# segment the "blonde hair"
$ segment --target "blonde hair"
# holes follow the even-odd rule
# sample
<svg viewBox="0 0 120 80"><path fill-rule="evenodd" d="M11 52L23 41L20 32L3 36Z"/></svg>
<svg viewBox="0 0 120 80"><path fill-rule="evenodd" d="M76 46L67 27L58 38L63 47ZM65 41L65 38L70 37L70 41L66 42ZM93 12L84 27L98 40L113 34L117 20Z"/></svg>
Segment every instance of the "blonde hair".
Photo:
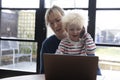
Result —
<svg viewBox="0 0 120 80"><path fill-rule="evenodd" d="M73 12L66 14L62 19L62 24L64 28L66 28L73 24L78 25L82 28L80 29L82 29L84 25L84 21L83 17L78 13Z"/></svg>
<svg viewBox="0 0 120 80"><path fill-rule="evenodd" d="M49 20L50 17L51 12L53 14L62 14L60 15L64 16L64 12L63 9L58 6L54 5L46 11L45 16L45 21L46 27L49 23L50 18Z"/></svg>

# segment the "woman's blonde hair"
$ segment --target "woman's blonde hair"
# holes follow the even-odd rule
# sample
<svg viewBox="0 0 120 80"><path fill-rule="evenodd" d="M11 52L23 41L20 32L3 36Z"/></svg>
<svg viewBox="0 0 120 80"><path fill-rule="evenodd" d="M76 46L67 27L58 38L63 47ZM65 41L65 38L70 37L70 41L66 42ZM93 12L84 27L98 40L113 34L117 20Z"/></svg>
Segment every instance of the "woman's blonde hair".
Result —
<svg viewBox="0 0 120 80"><path fill-rule="evenodd" d="M49 20L50 17L51 12L53 14L62 14L60 15L64 16L64 12L63 9L58 6L54 5L46 11L45 16L45 21L46 27L49 23L50 18Z"/></svg>
<svg viewBox="0 0 120 80"><path fill-rule="evenodd" d="M84 25L84 19L79 13L71 12L72 13L68 13L64 16L63 16L62 20L62 24L64 28L66 28L70 26L71 25L76 24L74 25L79 25L81 28L82 29Z"/></svg>

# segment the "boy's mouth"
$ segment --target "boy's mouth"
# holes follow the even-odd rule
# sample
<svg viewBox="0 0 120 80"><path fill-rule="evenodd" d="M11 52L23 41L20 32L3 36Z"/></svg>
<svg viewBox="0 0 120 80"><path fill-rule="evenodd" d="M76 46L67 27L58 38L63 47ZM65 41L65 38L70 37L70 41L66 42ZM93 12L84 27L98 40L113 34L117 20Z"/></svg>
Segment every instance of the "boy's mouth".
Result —
<svg viewBox="0 0 120 80"><path fill-rule="evenodd" d="M77 37L79 35L72 35L73 37Z"/></svg>

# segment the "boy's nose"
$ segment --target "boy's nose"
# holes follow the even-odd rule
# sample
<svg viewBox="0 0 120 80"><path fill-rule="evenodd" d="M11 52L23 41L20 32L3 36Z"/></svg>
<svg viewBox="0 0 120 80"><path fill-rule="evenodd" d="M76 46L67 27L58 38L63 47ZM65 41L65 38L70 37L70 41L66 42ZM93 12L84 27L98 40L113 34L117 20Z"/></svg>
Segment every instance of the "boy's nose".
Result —
<svg viewBox="0 0 120 80"><path fill-rule="evenodd" d="M75 35L77 32L75 29L74 31Z"/></svg>

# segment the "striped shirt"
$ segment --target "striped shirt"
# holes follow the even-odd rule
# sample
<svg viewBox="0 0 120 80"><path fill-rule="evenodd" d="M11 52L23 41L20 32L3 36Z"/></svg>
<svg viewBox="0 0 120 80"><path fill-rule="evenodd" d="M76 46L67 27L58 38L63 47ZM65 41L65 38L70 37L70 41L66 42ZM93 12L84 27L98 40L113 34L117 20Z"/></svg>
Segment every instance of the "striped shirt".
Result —
<svg viewBox="0 0 120 80"><path fill-rule="evenodd" d="M66 38L62 40L61 41L56 52L56 54L94 54L96 47L95 43L94 43L93 39L89 33L85 33L81 39L77 42L72 41L68 38Z"/></svg>

